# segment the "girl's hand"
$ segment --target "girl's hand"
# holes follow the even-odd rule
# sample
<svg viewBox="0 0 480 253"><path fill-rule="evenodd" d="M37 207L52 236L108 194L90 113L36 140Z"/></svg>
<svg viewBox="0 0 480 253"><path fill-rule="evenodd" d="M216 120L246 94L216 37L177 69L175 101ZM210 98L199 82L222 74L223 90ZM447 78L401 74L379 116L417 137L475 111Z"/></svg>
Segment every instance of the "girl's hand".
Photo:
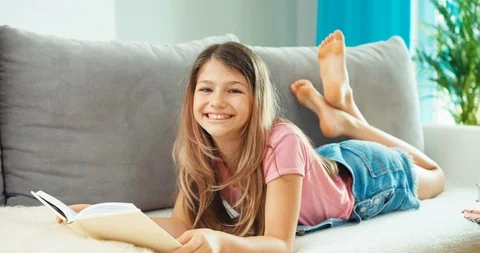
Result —
<svg viewBox="0 0 480 253"><path fill-rule="evenodd" d="M89 206L91 205L89 204L75 204L77 205L73 205L69 206L71 209L78 213L79 212ZM63 223L63 220L61 218L57 217L57 222L59 223Z"/></svg>
<svg viewBox="0 0 480 253"><path fill-rule="evenodd" d="M193 252L198 253L217 253L221 252L221 232L208 229L196 229L187 231L176 239L183 245L172 253L189 253Z"/></svg>

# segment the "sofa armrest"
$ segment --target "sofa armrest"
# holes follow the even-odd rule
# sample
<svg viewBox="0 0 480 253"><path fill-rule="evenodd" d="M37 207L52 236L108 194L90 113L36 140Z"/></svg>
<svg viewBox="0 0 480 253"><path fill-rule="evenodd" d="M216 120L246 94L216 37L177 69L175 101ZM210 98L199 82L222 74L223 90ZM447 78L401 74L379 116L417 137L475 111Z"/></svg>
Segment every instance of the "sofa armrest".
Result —
<svg viewBox="0 0 480 253"><path fill-rule="evenodd" d="M480 127L476 126L453 126L431 125L423 125L425 148L425 153L431 158L438 163L445 173L447 186L471 188L480 180L480 152L478 151L480 146Z"/></svg>

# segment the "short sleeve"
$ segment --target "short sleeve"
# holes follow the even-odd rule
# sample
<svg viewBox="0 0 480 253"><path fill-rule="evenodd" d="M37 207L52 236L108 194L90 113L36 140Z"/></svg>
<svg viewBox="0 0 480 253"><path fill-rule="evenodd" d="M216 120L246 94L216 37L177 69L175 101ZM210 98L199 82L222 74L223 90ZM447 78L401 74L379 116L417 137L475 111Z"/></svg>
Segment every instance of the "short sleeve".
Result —
<svg viewBox="0 0 480 253"><path fill-rule="evenodd" d="M292 133L284 136L277 142L275 146L271 146L267 147L267 150L263 164L264 166L264 174L266 184L282 175L293 174L299 174L303 176L305 175L306 158L305 145L302 140L298 135Z"/></svg>

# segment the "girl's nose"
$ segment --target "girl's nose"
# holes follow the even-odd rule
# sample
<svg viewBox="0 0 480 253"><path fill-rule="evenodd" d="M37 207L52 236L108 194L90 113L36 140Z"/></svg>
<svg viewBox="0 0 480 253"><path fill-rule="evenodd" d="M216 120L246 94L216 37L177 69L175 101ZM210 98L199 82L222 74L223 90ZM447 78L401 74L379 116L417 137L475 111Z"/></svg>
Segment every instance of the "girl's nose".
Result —
<svg viewBox="0 0 480 253"><path fill-rule="evenodd" d="M222 93L223 92L214 92L212 95L210 103L211 106L216 108L219 107L221 108L226 106L225 98L224 97Z"/></svg>

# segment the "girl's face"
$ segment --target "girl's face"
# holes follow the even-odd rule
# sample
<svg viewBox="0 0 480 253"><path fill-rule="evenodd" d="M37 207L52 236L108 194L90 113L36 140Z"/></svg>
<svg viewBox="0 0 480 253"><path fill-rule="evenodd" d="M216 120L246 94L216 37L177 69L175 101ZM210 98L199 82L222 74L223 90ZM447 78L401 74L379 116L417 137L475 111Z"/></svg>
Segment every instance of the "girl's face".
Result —
<svg viewBox="0 0 480 253"><path fill-rule="evenodd" d="M228 68L218 60L212 59L203 65L199 72L194 93L193 110L195 119L201 126L205 130L212 136L214 140L233 140L240 137L241 130L248 121L251 112L252 94L248 81L241 73L236 70Z"/></svg>

